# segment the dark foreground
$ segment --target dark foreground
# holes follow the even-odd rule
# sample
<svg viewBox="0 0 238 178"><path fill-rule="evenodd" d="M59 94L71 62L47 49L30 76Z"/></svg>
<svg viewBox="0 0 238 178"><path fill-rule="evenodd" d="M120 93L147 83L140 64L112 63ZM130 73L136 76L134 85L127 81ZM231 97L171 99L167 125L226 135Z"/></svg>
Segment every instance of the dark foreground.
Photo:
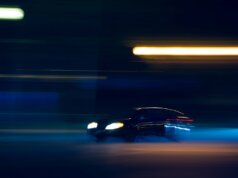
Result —
<svg viewBox="0 0 238 178"><path fill-rule="evenodd" d="M96 143L84 133L78 132L55 132L47 133L47 131L37 133L29 131L21 131L19 134L14 131L11 133L3 131L0 137L0 178L15 178L22 177L26 178L47 177L56 177L58 178L65 177L69 178L74 177L121 177L125 178L140 177L159 177L184 178L189 177L200 178L223 178L238 177L238 143L235 137L229 140L199 140L198 138L179 143L169 141L164 139L152 138L138 139L134 144L124 143L120 140L110 140L103 143Z"/></svg>

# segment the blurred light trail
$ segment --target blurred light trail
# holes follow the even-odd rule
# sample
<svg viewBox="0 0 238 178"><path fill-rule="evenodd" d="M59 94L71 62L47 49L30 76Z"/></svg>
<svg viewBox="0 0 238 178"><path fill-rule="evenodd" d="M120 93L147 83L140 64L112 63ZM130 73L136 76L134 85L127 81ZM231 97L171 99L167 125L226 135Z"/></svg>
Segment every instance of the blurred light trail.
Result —
<svg viewBox="0 0 238 178"><path fill-rule="evenodd" d="M27 134L40 133L38 134L46 133L50 134L51 133L55 134L66 133L80 133L85 134L86 132L85 130L75 129L0 129L0 133L13 133L18 134L22 133Z"/></svg>
<svg viewBox="0 0 238 178"><path fill-rule="evenodd" d="M191 129L183 127L178 126L166 125L164 126L167 128L173 128L186 131L190 131Z"/></svg>
<svg viewBox="0 0 238 178"><path fill-rule="evenodd" d="M21 8L11 7L0 7L0 20L22 20L24 17L24 12Z"/></svg>
<svg viewBox="0 0 238 178"><path fill-rule="evenodd" d="M238 56L238 47L137 47L133 48L133 54L138 55L152 55L159 56L157 55L164 56Z"/></svg>
<svg viewBox="0 0 238 178"><path fill-rule="evenodd" d="M57 79L61 80L59 79L68 80L103 80L108 78L105 76L88 76L84 75L86 76L70 75L39 75L23 74L0 74L0 78L8 78L25 79L52 79L59 80Z"/></svg>
<svg viewBox="0 0 238 178"><path fill-rule="evenodd" d="M162 72L164 71L154 70L143 70L145 71L139 70L99 70L93 69L89 70L77 69L31 69L23 68L19 68L15 70L20 71L37 72L83 72L87 73L85 72L91 73L89 72L94 73L100 72L111 73L143 73L141 72L146 73L153 73Z"/></svg>

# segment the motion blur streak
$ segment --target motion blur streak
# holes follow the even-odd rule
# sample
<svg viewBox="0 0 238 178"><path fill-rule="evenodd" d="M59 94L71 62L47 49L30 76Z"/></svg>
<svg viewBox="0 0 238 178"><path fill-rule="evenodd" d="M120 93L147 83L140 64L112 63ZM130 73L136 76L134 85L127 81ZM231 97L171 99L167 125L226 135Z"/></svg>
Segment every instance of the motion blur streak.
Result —
<svg viewBox="0 0 238 178"><path fill-rule="evenodd" d="M53 133L56 134L65 133L63 134L70 133L80 134L85 132L81 130L71 129L72 130L66 129L0 129L0 133L4 133L8 134L12 133L13 134L31 134L35 133L40 134L49 134Z"/></svg>
<svg viewBox="0 0 238 178"><path fill-rule="evenodd" d="M169 55L175 56L179 55L180 56L238 56L238 47L136 47L133 49L133 53L136 55L160 55L165 56Z"/></svg>
<svg viewBox="0 0 238 178"><path fill-rule="evenodd" d="M24 69L18 68L20 69L16 69L16 71L23 71L44 72L97 72L114 73L156 73L161 72L163 71L153 70L146 70L142 71L140 70L84 70L80 69L76 70L77 69Z"/></svg>
<svg viewBox="0 0 238 178"><path fill-rule="evenodd" d="M108 78L105 76L86 76L64 75L28 75L22 74L24 75L18 74L20 75L10 74L0 74L0 78L11 78L28 79L61 79L68 80L66 79L73 80L91 80L89 79L94 80L103 80Z"/></svg>
<svg viewBox="0 0 238 178"><path fill-rule="evenodd" d="M190 131L192 129L182 127L176 126L165 125L166 128L173 128L186 131Z"/></svg>
<svg viewBox="0 0 238 178"><path fill-rule="evenodd" d="M16 8L4 7L0 7L0 20L20 20L24 18L24 11L20 8Z"/></svg>

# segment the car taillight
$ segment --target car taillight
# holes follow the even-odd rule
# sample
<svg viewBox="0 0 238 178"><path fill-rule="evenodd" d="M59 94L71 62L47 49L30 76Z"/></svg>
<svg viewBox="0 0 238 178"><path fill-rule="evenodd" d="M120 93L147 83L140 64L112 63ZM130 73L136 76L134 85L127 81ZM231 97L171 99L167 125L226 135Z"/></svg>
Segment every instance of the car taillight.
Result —
<svg viewBox="0 0 238 178"><path fill-rule="evenodd" d="M178 116L177 119L177 121L186 122L193 122L193 119L192 119L188 117L182 116Z"/></svg>

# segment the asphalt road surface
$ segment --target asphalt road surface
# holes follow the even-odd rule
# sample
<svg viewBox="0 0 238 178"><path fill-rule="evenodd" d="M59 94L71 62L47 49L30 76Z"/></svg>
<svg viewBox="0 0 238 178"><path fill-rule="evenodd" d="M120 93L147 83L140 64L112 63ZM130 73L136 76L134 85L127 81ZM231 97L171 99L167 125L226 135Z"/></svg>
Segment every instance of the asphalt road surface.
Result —
<svg viewBox="0 0 238 178"><path fill-rule="evenodd" d="M82 177L121 177L125 178L140 177L145 177L184 178L189 177L198 178L234 178L238 177L238 141L234 134L238 133L234 130L226 129L221 131L220 129L211 131L202 131L209 139L203 139L202 136L198 140L198 136L193 139L181 142L174 142L161 138L154 137L138 138L135 143L125 143L119 139L110 139L102 143L97 143L91 138L84 133L79 131L51 131L24 130L18 131L14 130L10 131L4 130L0 131L0 178L15 178L22 177L26 178L51 177L61 178ZM234 138L227 139L230 133ZM226 132L228 134L227 138L223 137ZM222 138L218 135L223 135L222 139L217 139L216 137ZM209 137L206 132L210 132L210 138Z"/></svg>

